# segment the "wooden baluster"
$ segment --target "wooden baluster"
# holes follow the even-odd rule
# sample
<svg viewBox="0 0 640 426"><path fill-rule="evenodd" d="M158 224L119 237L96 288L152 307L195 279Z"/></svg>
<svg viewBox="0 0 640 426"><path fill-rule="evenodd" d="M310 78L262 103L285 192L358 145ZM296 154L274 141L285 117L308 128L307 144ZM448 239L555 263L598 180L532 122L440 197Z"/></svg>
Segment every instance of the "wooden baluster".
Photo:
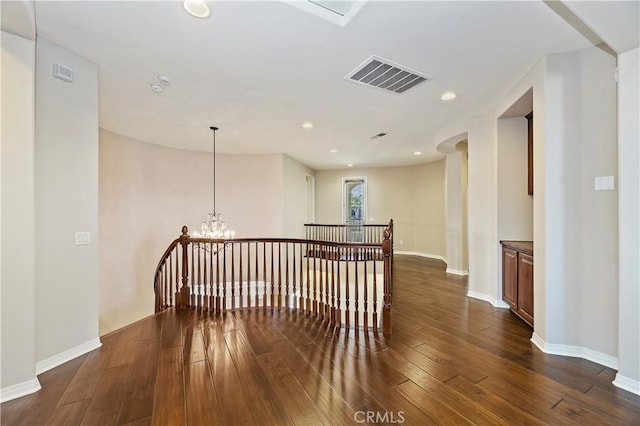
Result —
<svg viewBox="0 0 640 426"><path fill-rule="evenodd" d="M175 304L173 299L174 295L174 288L178 280L177 277L177 266L176 269L176 274L175 279L173 273L173 261L174 257L177 258L178 251L180 246L176 246L175 252L176 256L174 256L174 252L171 252L169 259L169 275L168 288L166 289L168 293L166 299L171 307Z"/></svg>
<svg viewBox="0 0 640 426"><path fill-rule="evenodd" d="M338 327L342 327L342 317L343 319L342 312L343 308L342 305L343 301L341 295L342 291L341 290L342 286L341 273L341 265L340 260L342 256L342 248L336 247L337 252L336 261L336 269L337 267L336 280L337 302L336 301L337 310L336 314L337 314L336 322Z"/></svg>
<svg viewBox="0 0 640 426"><path fill-rule="evenodd" d="M354 325L357 330L359 328L360 320L359 303L360 305L359 294L359 271L358 267L359 263L359 256L358 249L356 247L354 255L355 260L354 267L355 277L354 294L355 304Z"/></svg>
<svg viewBox="0 0 640 426"><path fill-rule="evenodd" d="M188 247L190 243L190 238L188 234L188 230L186 226L183 226L182 230L182 234L180 237L180 243L182 247L182 281L180 290L176 292L176 305L178 309L185 309L188 303L190 294L188 285L189 283L189 270Z"/></svg>
<svg viewBox="0 0 640 426"><path fill-rule="evenodd" d="M216 241L215 246L215 251L216 273L216 296L215 313L218 314L222 312L222 307L224 302L222 299L221 287L220 276L220 252L219 245Z"/></svg>
<svg viewBox="0 0 640 426"><path fill-rule="evenodd" d="M266 242L263 242L263 257L262 261L263 271L263 278L264 284L263 289L264 287L263 294L263 311L266 311L267 305L267 279L266 258L266 253L267 251L266 246Z"/></svg>
<svg viewBox="0 0 640 426"><path fill-rule="evenodd" d="M306 245L301 243L300 246L299 269L299 276L300 278L299 283L299 287L298 308L301 313L303 311L304 291L304 271L303 264L305 256L306 250Z"/></svg>
<svg viewBox="0 0 640 426"><path fill-rule="evenodd" d="M316 255L313 259L313 267L312 294L313 314L315 318L318 314L318 274L322 272L318 270L318 254L320 249L318 245L314 245L314 251Z"/></svg>
<svg viewBox="0 0 640 426"><path fill-rule="evenodd" d="M332 253L331 261L331 298L330 321L334 329L336 328L336 284L335 275L336 271L335 268L336 262L336 258L334 253ZM337 308L339 309L339 305Z"/></svg>
<svg viewBox="0 0 640 426"><path fill-rule="evenodd" d="M325 266L324 267L324 273L322 277L322 284L321 311L321 317L326 320L329 316L328 309L328 294L327 283L329 276L329 271L328 266L330 254L329 247L324 245L323 246L323 256L321 265Z"/></svg>
<svg viewBox="0 0 640 426"><path fill-rule="evenodd" d="M200 272L200 257L200 243L191 245L191 257L195 266L196 260L193 256L194 251L192 247L196 246L196 254L198 257L198 266L196 267L197 275L193 274L193 283L191 283L192 290L191 295L191 307L197 309L198 309L198 300L200 297L200 287L202 284L202 278Z"/></svg>
<svg viewBox="0 0 640 426"><path fill-rule="evenodd" d="M307 296L306 299L306 304L305 308L307 313L311 312L310 306L311 308L311 301L310 294L311 286L310 263L310 252L308 249L309 246L307 244L307 248L306 253L307 253L306 262L306 276L307 274L306 287Z"/></svg>
<svg viewBox="0 0 640 426"><path fill-rule="evenodd" d="M294 300L297 294L297 287L296 276L297 278L296 269L296 262L298 243L292 243L292 277L291 275L292 281L292 297L290 301L289 298L287 303L290 310L295 310L295 304Z"/></svg>
<svg viewBox="0 0 640 426"><path fill-rule="evenodd" d="M228 288L227 269L226 248L224 242L222 244L222 280L221 278L222 284L223 299L222 302L222 312L225 313L227 312L227 302ZM218 253L220 256L220 243L218 243L218 249L219 249Z"/></svg>
<svg viewBox="0 0 640 426"><path fill-rule="evenodd" d="M240 305L244 309L248 309L251 305L249 298L250 293L251 295L251 273L249 270L249 256L251 256L251 253L249 253L249 243L244 244L239 242L240 248ZM242 267L242 252L245 245L247 249L247 259L246 270ZM246 294L244 292L244 285L245 281L247 284L247 289ZM246 271L244 279L244 281L242 277L242 271ZM246 295L246 300L245 299L245 295Z"/></svg>
<svg viewBox="0 0 640 426"><path fill-rule="evenodd" d="M235 244L229 244L225 241L224 246L225 244L225 252L228 245L231 249L231 309L234 310L237 308L236 303L236 285L235 262Z"/></svg>
<svg viewBox="0 0 640 426"><path fill-rule="evenodd" d="M282 290L282 269L281 246L282 242L278 242L278 309L281 310L282 306L282 299L283 295Z"/></svg>
<svg viewBox="0 0 640 426"><path fill-rule="evenodd" d="M377 258L373 263L373 325L374 331L378 332L378 311L377 313L378 308L377 285Z"/></svg>
<svg viewBox="0 0 640 426"><path fill-rule="evenodd" d="M392 279L392 272L391 239L390 241L391 233L387 228L384 233L384 240L382 245L384 260L384 295L383 318L383 332L386 336L391 334L391 321L392 297L391 293Z"/></svg>
<svg viewBox="0 0 640 426"><path fill-rule="evenodd" d="M349 250L347 247L346 251L345 270L345 329L350 329L350 293L349 289L350 285L349 278Z"/></svg>
<svg viewBox="0 0 640 426"><path fill-rule="evenodd" d="M369 261L368 259L364 259L364 284L363 288L364 296L364 307L363 312L364 318L364 324L363 326L366 331L369 327L369 319L368 321L369 313L369 303L368 305L369 297L368 299L369 286L367 268Z"/></svg>
<svg viewBox="0 0 640 426"><path fill-rule="evenodd" d="M209 256L208 260L209 268L209 282L208 293L209 295L208 310L210 313L214 312L215 308L214 282L213 258L213 243L209 241Z"/></svg>
<svg viewBox="0 0 640 426"><path fill-rule="evenodd" d="M256 281L255 292L255 306L256 310L258 309L259 305L259 272L258 265L259 249L258 242L256 242L255 245L255 277Z"/></svg>

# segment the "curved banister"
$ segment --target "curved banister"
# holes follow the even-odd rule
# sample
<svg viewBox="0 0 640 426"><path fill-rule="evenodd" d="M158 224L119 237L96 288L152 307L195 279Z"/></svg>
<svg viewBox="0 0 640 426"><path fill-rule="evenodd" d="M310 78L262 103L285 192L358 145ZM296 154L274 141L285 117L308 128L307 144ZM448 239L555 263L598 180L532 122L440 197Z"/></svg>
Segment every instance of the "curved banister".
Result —
<svg viewBox="0 0 640 426"><path fill-rule="evenodd" d="M157 312L170 306L198 308L213 314L235 309L280 309L285 308L299 310L327 321L335 327L342 325L378 329L380 325L385 334L391 333L391 307L393 248L393 220L382 231L381 243L367 242L329 241L317 239L283 238L244 238L222 239L194 238L189 235L187 227L183 226L181 236L173 240L164 252L155 270L154 285Z"/></svg>

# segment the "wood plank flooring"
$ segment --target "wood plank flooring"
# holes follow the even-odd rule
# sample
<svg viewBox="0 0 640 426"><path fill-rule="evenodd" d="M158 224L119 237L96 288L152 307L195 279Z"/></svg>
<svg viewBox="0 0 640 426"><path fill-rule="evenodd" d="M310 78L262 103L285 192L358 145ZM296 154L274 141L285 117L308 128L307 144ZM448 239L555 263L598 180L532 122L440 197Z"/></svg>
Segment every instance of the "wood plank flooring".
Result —
<svg viewBox="0 0 640 426"><path fill-rule="evenodd" d="M344 330L334 333L318 320L289 312L240 311L212 318L193 311L166 311L103 337L103 347L40 375L42 391L1 405L1 425L206 425L223 424L290 425L400 423L412 425L446 424L532 424L593 424L640 425L640 397L618 389L611 384L616 371L585 360L546 355L530 343L531 330L511 312L466 297L466 279L445 274L443 263L413 256L396 256L392 337L388 339L370 332Z"/></svg>

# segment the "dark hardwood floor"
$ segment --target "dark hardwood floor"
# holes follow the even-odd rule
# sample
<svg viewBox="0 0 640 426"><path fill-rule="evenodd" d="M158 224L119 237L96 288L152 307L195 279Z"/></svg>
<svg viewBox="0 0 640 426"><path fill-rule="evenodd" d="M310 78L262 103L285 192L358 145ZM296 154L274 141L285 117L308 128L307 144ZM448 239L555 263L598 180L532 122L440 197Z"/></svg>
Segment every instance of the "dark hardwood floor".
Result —
<svg viewBox="0 0 640 426"><path fill-rule="evenodd" d="M1 425L168 425L255 424L259 425L401 423L413 425L442 424L625 424L640 424L640 397L618 389L611 384L616 371L585 360L546 355L532 345L530 329L512 313L466 297L466 279L445 274L443 263L410 256L396 256L392 338L351 330L333 334L320 322L291 312L241 312L210 318L192 311L180 312L170 310L103 337L103 347L40 375L42 391L1 405Z"/></svg>

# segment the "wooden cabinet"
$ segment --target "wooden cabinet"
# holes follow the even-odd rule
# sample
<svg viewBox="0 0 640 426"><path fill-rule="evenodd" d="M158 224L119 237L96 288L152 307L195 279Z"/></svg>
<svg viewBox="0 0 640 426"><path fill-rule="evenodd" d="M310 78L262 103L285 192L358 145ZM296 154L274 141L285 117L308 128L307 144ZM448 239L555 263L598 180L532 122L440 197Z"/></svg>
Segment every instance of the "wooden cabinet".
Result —
<svg viewBox="0 0 640 426"><path fill-rule="evenodd" d="M514 313L524 320L528 324L533 327L533 291L534 287L533 272L533 243L524 241L502 241L502 254L503 300L508 303Z"/></svg>

